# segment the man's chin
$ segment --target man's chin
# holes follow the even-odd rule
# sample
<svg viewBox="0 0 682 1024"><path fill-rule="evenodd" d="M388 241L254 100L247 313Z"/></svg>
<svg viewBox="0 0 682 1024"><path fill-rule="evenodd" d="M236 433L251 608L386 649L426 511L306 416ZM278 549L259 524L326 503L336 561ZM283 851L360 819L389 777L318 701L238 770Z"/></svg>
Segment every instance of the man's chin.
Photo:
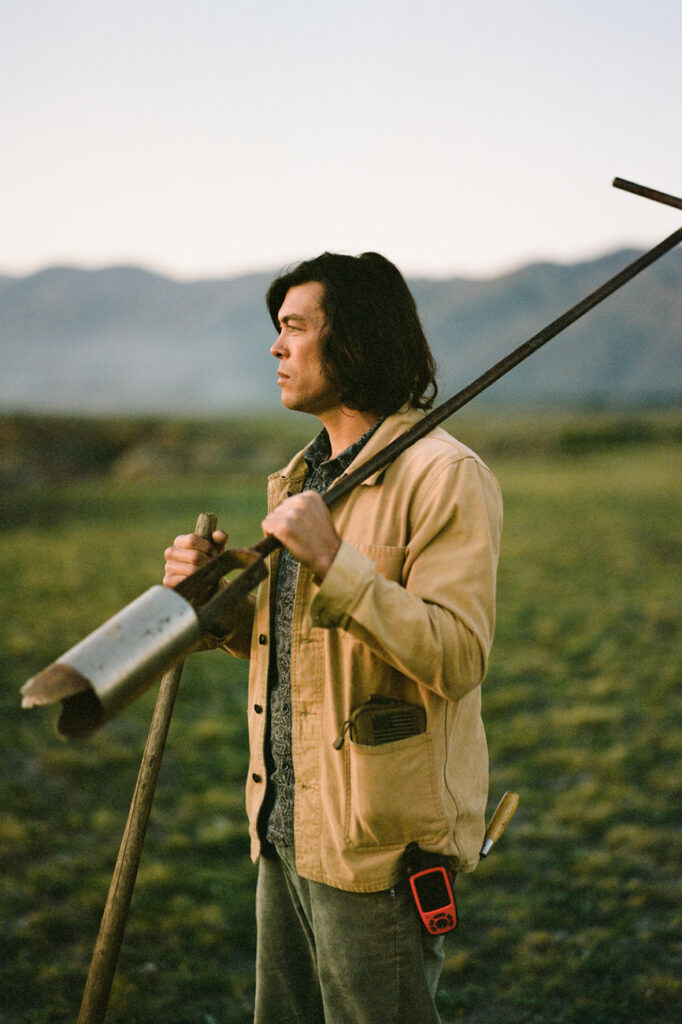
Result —
<svg viewBox="0 0 682 1024"><path fill-rule="evenodd" d="M295 396L287 395L284 392L281 396L281 403L283 407L290 411L297 411L306 412L311 411L304 405L306 404L297 400Z"/></svg>

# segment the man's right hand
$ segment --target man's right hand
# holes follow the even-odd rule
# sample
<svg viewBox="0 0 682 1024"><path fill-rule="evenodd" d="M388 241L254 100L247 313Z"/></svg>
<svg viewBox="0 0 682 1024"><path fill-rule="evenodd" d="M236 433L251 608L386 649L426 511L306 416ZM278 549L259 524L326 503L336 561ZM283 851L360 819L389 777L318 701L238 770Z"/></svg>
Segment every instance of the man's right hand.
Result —
<svg viewBox="0 0 682 1024"><path fill-rule="evenodd" d="M222 552L228 539L228 535L223 531L217 530L212 533L212 542L204 539L195 534L181 535L176 537L171 547L167 548L164 553L165 563L165 574L163 580L163 586L174 587L218 554Z"/></svg>

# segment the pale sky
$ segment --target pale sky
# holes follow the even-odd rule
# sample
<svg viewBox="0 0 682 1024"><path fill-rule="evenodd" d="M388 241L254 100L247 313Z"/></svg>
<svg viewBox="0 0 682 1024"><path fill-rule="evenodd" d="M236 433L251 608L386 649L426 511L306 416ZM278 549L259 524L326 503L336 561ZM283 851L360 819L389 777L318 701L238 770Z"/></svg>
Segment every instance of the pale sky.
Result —
<svg viewBox="0 0 682 1024"><path fill-rule="evenodd" d="M516 0L409 0L288 0L120 0L106 4L85 0L4 0L0 6L0 273L24 274L55 263L90 267L129 262L181 278L216 277L279 267L323 251L382 251L408 274L488 276L536 259L567 261L599 255L622 245L650 246L680 226L679 212L611 188L615 175L678 195L682 194L682 4L677 0Z"/></svg>

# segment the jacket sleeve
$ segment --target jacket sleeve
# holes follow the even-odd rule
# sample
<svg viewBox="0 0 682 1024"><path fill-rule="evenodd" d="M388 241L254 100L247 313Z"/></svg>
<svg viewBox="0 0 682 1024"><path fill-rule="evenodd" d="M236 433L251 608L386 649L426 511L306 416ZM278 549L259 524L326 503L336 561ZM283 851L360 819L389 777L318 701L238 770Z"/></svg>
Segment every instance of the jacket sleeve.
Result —
<svg viewBox="0 0 682 1024"><path fill-rule="evenodd" d="M382 577L371 559L344 541L311 606L312 625L344 630L406 676L449 699L457 700L481 683L486 671L493 637L495 617L495 589L502 516L501 496L497 482L486 466L471 455L450 460L417 489L413 498L401 583Z"/></svg>

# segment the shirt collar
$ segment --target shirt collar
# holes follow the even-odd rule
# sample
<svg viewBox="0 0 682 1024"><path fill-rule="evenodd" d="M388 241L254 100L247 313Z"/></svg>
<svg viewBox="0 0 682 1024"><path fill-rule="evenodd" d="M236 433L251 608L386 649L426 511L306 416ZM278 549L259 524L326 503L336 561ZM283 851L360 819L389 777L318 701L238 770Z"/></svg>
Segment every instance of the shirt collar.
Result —
<svg viewBox="0 0 682 1024"><path fill-rule="evenodd" d="M373 435L383 421L382 417L366 431L361 437L332 459L331 454L331 446L327 430L324 427L308 446L303 453L309 472L315 472L325 464L326 469L333 470L335 475L345 471Z"/></svg>

